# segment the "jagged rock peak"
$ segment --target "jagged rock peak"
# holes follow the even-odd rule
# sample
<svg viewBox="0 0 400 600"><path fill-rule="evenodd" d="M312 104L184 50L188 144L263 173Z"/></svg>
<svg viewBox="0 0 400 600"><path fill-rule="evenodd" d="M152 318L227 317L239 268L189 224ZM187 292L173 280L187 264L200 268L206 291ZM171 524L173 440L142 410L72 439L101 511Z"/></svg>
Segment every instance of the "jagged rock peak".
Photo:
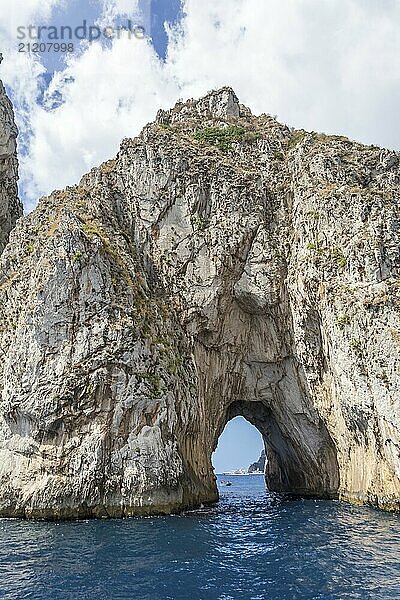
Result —
<svg viewBox="0 0 400 600"><path fill-rule="evenodd" d="M251 116L250 109L241 104L237 96L231 87L226 86L217 90L213 90L199 100L190 99L185 102L179 101L175 104L174 108L168 111L162 110L158 111L156 121L161 124L168 124L179 121L200 118L207 120L214 119L232 119L244 116Z"/></svg>

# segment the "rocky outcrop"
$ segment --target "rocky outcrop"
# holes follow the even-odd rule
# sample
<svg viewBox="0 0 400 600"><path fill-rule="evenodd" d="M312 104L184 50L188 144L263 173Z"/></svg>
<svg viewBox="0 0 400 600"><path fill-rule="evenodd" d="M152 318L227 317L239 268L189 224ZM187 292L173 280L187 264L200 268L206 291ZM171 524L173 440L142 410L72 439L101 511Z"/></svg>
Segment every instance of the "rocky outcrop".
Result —
<svg viewBox="0 0 400 600"><path fill-rule="evenodd" d="M260 429L267 454L266 479L269 489L303 495L344 499L398 510L400 497L399 372L400 347L399 154L340 138L290 129L267 115L253 116L227 87L197 101L177 104L171 111L159 111L156 122L145 127L139 139L124 139L117 157L86 175L79 184L41 200L37 209L17 225L1 258L0 303L1 394L0 417L0 515L58 518L85 516L117 516L176 511L218 498L210 456L227 421L240 414Z"/></svg>
<svg viewBox="0 0 400 600"><path fill-rule="evenodd" d="M254 473L259 472L263 473L265 468L266 457L265 450L262 450L259 459L251 464L248 469L248 473Z"/></svg>
<svg viewBox="0 0 400 600"><path fill-rule="evenodd" d="M2 252L8 240L9 234L14 227L18 218L22 215L22 206L18 198L17 182L18 180L18 165L16 147L16 140L18 133L14 120L12 104L7 96L2 82L0 80L0 253ZM2 56L0 52L0 65L2 61Z"/></svg>

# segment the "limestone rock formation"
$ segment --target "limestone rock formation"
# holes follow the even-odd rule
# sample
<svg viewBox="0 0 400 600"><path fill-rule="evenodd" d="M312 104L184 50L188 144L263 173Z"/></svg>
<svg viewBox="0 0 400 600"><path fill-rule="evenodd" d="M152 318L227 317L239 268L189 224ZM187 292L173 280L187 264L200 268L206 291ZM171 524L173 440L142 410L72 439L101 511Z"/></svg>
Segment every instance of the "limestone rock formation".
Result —
<svg viewBox="0 0 400 600"><path fill-rule="evenodd" d="M263 436L267 455L266 482L270 490L342 499L398 510L400 498L400 273L399 154L338 137L292 130L267 115L253 116L228 87L200 99L177 104L171 111L161 111L136 139L125 139L116 158L89 172L78 185L43 198L34 212L18 222L0 261L0 353L0 515L41 517L116 516L176 511L218 498L210 456L227 421L240 414L256 426Z"/></svg>
<svg viewBox="0 0 400 600"><path fill-rule="evenodd" d="M265 450L262 450L259 459L251 464L248 469L248 473L264 472L266 460L266 457Z"/></svg>
<svg viewBox="0 0 400 600"><path fill-rule="evenodd" d="M18 198L17 182L18 180L18 165L16 147L16 140L18 133L14 120L12 104L7 96L2 82L0 80L0 254L7 243L10 231L13 229L17 220L22 214L22 206ZM0 65L2 61L2 56L0 52Z"/></svg>

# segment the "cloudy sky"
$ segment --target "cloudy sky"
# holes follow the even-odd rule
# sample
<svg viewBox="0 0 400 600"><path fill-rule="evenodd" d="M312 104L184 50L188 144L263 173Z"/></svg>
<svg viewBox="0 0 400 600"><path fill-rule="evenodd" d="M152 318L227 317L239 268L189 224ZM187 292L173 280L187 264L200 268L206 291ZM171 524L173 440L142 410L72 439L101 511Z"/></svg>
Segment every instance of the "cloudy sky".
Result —
<svg viewBox="0 0 400 600"><path fill-rule="evenodd" d="M116 153L122 137L135 136L145 123L153 119L159 107L168 108L180 98L198 97L213 88L228 84L233 86L241 100L256 113L267 112L292 126L344 135L365 142L400 150L400 131L398 114L400 102L400 0L12 0L1 0L0 48L5 57L0 72L14 103L20 134L20 192L27 211L34 207L39 196L77 181L83 173ZM111 26L131 20L146 27L146 39L128 39L128 35L109 41L104 38L90 43L74 39L74 53L65 54L46 52L37 56L18 51L17 28L23 26L77 26L85 20L91 25Z"/></svg>

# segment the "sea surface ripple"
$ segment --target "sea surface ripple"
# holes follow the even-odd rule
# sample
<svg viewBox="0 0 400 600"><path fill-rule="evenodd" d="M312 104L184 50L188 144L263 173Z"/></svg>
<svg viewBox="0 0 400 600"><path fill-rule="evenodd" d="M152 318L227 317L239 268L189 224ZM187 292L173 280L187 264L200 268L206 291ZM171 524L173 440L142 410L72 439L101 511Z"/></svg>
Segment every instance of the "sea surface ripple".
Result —
<svg viewBox="0 0 400 600"><path fill-rule="evenodd" d="M148 518L51 523L0 519L0 598L7 600L257 600L379 600L400 599L400 516L332 501L294 500L272 494L264 489L263 476L231 476L232 487L220 487L221 497L219 504L176 516Z"/></svg>

